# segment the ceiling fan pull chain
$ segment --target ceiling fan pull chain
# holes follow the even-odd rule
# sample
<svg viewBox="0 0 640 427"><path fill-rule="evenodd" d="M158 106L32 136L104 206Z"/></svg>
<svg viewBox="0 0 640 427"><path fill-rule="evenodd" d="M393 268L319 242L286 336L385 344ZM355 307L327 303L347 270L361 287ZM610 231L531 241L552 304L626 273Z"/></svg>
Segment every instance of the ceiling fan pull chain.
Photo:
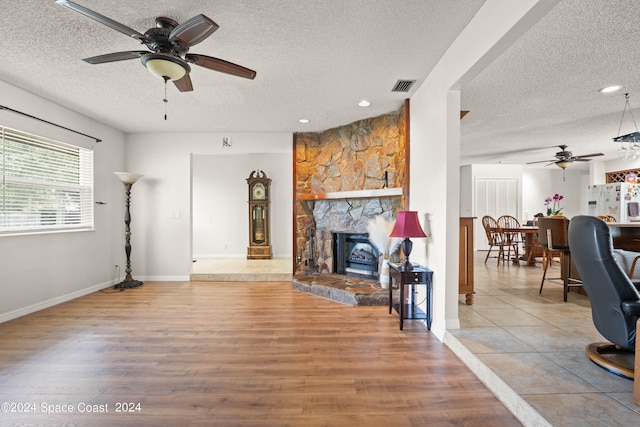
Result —
<svg viewBox="0 0 640 427"><path fill-rule="evenodd" d="M163 100L165 113L164 114L164 119L166 122L167 118L167 105L168 101L167 96L167 84L168 78L164 77L164 96Z"/></svg>

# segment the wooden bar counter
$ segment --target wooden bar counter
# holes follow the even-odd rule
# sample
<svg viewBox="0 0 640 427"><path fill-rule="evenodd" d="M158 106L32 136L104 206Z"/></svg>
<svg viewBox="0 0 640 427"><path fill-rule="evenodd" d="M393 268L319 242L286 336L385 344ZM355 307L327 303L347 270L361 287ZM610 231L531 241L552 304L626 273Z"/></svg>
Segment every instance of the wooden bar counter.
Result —
<svg viewBox="0 0 640 427"><path fill-rule="evenodd" d="M608 223L610 230L614 248L637 252L640 252L640 222L632 222L630 223Z"/></svg>

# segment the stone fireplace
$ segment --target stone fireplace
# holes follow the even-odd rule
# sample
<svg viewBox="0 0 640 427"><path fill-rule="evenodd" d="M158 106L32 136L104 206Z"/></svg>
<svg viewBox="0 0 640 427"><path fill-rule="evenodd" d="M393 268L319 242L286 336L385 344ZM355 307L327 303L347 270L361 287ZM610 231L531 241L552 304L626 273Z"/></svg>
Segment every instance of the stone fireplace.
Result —
<svg viewBox="0 0 640 427"><path fill-rule="evenodd" d="M300 133L295 135L295 155L294 170L296 178L295 235L294 245L295 255L301 262L299 270L327 273L339 273L335 252L336 237L346 233L367 234L367 222L380 215L388 219L395 218L396 211L403 209L405 204L406 148L406 137L408 133L407 102L399 111L349 124L342 127L318 133ZM356 274L377 278L378 263L376 258L375 270L365 270L356 266L349 266L350 271L361 269Z"/></svg>
<svg viewBox="0 0 640 427"><path fill-rule="evenodd" d="M326 200L320 200L308 203L313 205L311 211L314 222L313 251L319 272L345 274L335 270L336 262L334 251L337 243L334 239L338 236L349 234L366 235L367 231L367 223L375 217L381 215L389 219L394 218L396 211L400 209L401 196L387 196L384 197ZM303 255L311 253L309 246L310 238L306 240L301 252Z"/></svg>

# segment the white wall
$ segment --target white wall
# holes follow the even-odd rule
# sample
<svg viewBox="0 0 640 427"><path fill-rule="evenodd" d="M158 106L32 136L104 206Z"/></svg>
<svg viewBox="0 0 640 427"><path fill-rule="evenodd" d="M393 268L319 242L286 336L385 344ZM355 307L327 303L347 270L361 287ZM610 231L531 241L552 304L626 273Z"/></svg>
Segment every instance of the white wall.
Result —
<svg viewBox="0 0 640 427"><path fill-rule="evenodd" d="M109 286L115 283L115 264L124 265L124 186L111 172L124 168L124 135L118 131L10 85L0 82L1 104L14 109L102 139L100 143L94 144L84 137L84 142L94 146L95 201L105 201L105 205L95 205L95 231L13 236L0 236L0 256L1 276L0 321L6 321ZM49 125L39 126L39 134L50 137L77 140L78 136ZM0 124L5 124L5 119L16 124L20 120L7 114L0 117ZM33 124L25 121L26 126Z"/></svg>
<svg viewBox="0 0 640 427"><path fill-rule="evenodd" d="M276 153L292 155L293 137L291 133L159 133L127 134L126 155L128 171L146 174L143 178L134 185L132 197L132 225L133 267L136 278L143 280L188 280L192 265L192 223L191 196L192 158L201 155L229 156L262 153ZM222 137L231 137L232 148L222 148ZM292 195L287 196L289 217L292 222ZM218 203L221 209L227 209L228 200L222 199ZM237 229L238 239L244 241L247 234ZM270 165L252 165L252 169L259 166L266 171L272 169ZM289 256L292 250L290 245L281 251ZM291 161L287 173L292 177Z"/></svg>
<svg viewBox="0 0 640 427"><path fill-rule="evenodd" d="M618 171L623 170L636 169L640 168L640 158L635 160L620 160L618 159L605 162L599 162L605 164L601 173L598 169L597 175L594 179L594 182L590 182L589 185L596 184L601 184L605 183L605 172Z"/></svg>
<svg viewBox="0 0 640 427"><path fill-rule="evenodd" d="M523 220L532 219L535 214L541 212L546 215L546 208L543 201L548 197L553 197L556 193L565 197L559 204L563 208L562 213L569 218L581 214L586 214L587 210L586 198L589 175L588 170L565 169L563 181L563 171L556 167L550 166L543 169L525 169L523 176Z"/></svg>
<svg viewBox="0 0 640 427"><path fill-rule="evenodd" d="M276 154L253 154L224 156L208 155L193 155L193 193L192 200L193 222L193 258L246 258L249 243L248 228L248 186L246 180L254 169L261 169L271 179L270 194L270 232L273 257L290 257L292 252L292 153L278 153Z"/></svg>
<svg viewBox="0 0 640 427"><path fill-rule="evenodd" d="M446 329L459 327L458 312L458 246L460 203L460 134L459 125L460 89L512 43L559 2L550 0L531 0L514 2L510 0L488 0L447 51L411 99L411 177L411 209L416 210L430 221L429 227L433 232L424 245L414 243L414 253L411 260L425 264L434 270L434 320L432 332L443 340Z"/></svg>

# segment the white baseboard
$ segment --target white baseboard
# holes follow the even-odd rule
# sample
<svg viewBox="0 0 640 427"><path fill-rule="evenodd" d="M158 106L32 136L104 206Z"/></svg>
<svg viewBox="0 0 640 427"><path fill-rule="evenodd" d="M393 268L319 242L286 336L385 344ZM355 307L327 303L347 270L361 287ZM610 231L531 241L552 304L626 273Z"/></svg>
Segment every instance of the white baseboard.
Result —
<svg viewBox="0 0 640 427"><path fill-rule="evenodd" d="M1 323L42 310L92 293L112 286L116 283L114 281L110 281L87 288L41 302L15 310L4 313L0 313L0 323Z"/></svg>
<svg viewBox="0 0 640 427"><path fill-rule="evenodd" d="M165 282L175 281L180 282L189 281L191 276L136 276L135 279L144 282L146 281Z"/></svg>

